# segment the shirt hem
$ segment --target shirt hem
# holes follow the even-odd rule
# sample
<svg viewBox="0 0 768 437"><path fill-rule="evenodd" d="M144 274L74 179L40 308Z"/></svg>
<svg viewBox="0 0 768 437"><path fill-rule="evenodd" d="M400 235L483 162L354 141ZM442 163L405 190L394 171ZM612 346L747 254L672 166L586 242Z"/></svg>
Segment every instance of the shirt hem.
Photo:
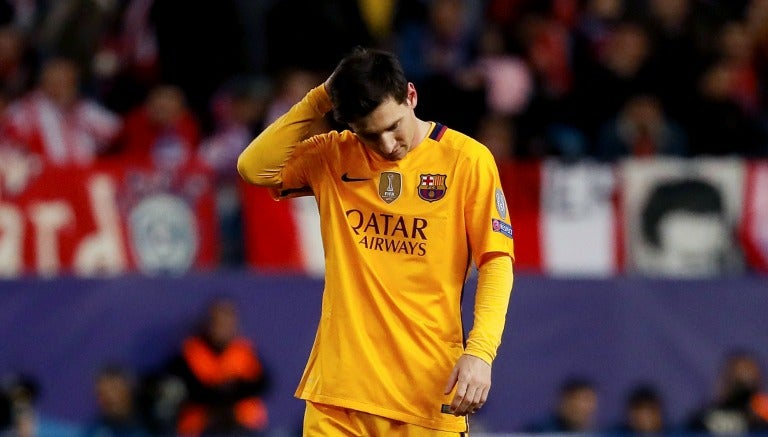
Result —
<svg viewBox="0 0 768 437"><path fill-rule="evenodd" d="M363 412L435 430L450 432L468 432L468 427L466 417L461 424L448 423L396 411L358 401L323 395L296 392L295 397L305 400Z"/></svg>

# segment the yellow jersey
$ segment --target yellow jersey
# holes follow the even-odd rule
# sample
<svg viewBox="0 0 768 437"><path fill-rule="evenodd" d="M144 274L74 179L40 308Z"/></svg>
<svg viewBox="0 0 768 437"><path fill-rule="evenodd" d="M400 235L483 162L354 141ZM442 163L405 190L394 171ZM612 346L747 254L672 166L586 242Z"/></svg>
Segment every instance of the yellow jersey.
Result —
<svg viewBox="0 0 768 437"><path fill-rule="evenodd" d="M362 411L434 429L459 432L467 431L466 419L445 412L454 394L444 395L444 387L457 360L465 351L461 309L465 282L472 260L478 266L487 254L502 254L513 257L513 235L495 161L487 148L472 138L434 122L429 135L400 161L387 161L365 147L349 130L318 135L299 143L280 171L281 188L273 191L277 198L314 194L319 209L326 268L321 318L311 354L296 393L298 398ZM306 121L313 100L307 99L293 110L277 123L285 126ZM466 350L490 362L495 355L501 332L489 342L480 342L477 351ZM322 92L315 88L313 98L327 108L327 96L316 97ZM503 316L495 324L504 325Z"/></svg>

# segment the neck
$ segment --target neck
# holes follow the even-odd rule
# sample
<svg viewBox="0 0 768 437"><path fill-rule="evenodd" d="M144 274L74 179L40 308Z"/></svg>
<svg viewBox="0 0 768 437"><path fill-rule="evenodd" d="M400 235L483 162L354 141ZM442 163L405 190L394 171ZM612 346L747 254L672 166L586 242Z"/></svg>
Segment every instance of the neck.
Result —
<svg viewBox="0 0 768 437"><path fill-rule="evenodd" d="M417 128L416 130L413 145L414 143L414 147L422 142L428 135L431 127L431 123L423 120L417 119Z"/></svg>

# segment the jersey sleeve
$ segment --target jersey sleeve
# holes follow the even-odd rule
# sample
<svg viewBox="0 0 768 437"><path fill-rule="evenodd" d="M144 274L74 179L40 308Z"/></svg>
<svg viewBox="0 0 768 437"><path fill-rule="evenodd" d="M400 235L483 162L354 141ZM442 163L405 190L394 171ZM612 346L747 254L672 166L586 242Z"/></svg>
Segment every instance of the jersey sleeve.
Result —
<svg viewBox="0 0 768 437"><path fill-rule="evenodd" d="M295 187L291 186L305 182L302 170L309 156L318 157L311 152L320 139L314 137L304 141L312 125L333 107L324 85L320 85L312 90L286 113L271 124L247 146L238 159L237 168L242 178L252 184L272 188L278 191L286 189L300 189L303 185ZM286 177L293 179L286 181Z"/></svg>
<svg viewBox="0 0 768 437"><path fill-rule="evenodd" d="M313 195L313 175L318 169L322 168L325 164L323 159L324 155L322 151L325 145L332 141L330 133L312 137L296 145L294 152L284 164L280 174L282 184L278 187L270 187L270 193L275 200Z"/></svg>
<svg viewBox="0 0 768 437"><path fill-rule="evenodd" d="M470 166L465 217L473 260L479 269L478 283L475 298L473 327L468 336L465 353L479 357L489 363L493 361L500 343L505 324L507 308L512 289L513 279L512 265L514 258L513 232L509 223L507 206L494 158L485 147L480 146L477 150L476 161Z"/></svg>
<svg viewBox="0 0 768 437"><path fill-rule="evenodd" d="M466 181L467 189L466 194L465 221L467 225L467 233L474 263L479 267L483 262L485 257L495 253L505 254L514 260L514 249L513 230L510 223L508 208L501 184L497 168L492 155L484 146L477 143L476 152L469 160L468 176Z"/></svg>

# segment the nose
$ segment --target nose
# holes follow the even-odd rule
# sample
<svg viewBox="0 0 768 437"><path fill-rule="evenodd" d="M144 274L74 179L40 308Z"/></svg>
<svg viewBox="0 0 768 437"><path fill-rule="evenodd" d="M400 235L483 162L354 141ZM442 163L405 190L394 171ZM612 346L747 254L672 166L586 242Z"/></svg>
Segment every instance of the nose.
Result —
<svg viewBox="0 0 768 437"><path fill-rule="evenodd" d="M397 142L395 136L393 132L386 132L380 136L379 143L380 151L384 154L391 154L395 150L397 146Z"/></svg>

